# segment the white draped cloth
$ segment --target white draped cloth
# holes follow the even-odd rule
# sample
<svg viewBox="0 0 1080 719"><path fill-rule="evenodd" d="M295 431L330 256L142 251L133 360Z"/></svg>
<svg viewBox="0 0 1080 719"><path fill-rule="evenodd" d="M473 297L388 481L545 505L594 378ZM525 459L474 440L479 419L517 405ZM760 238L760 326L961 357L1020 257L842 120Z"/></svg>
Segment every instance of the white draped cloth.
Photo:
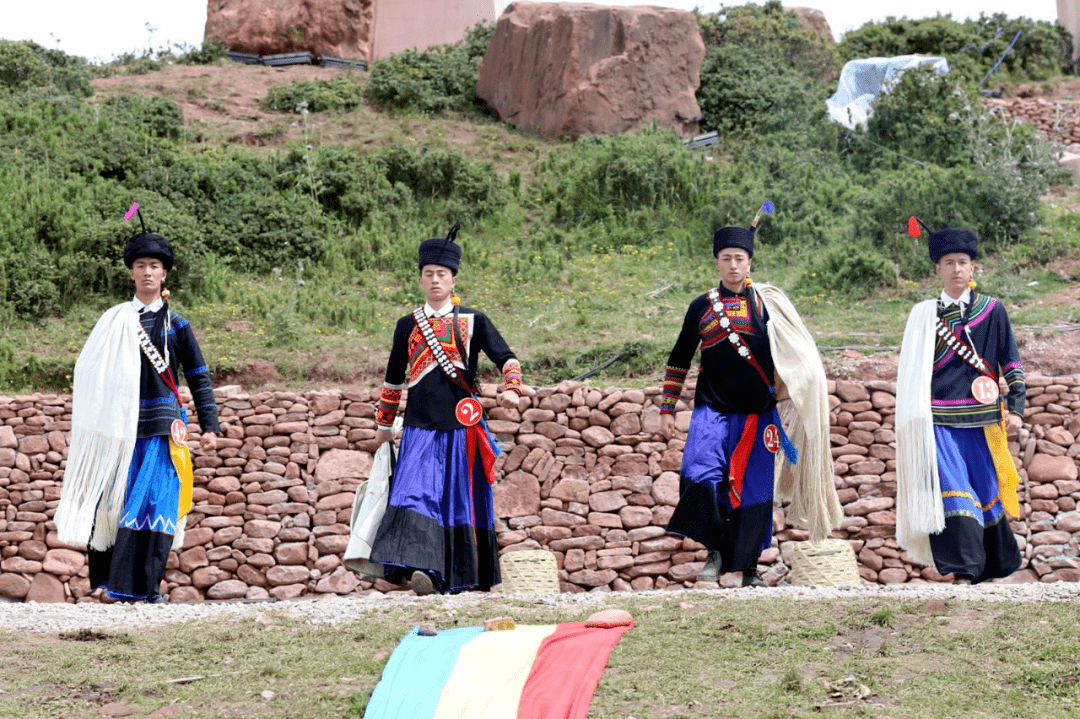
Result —
<svg viewBox="0 0 1080 719"><path fill-rule="evenodd" d="M931 402L931 386L934 352L936 341L937 300L927 300L917 304L909 315L902 343L898 369L896 421L897 465L896 534L898 543L911 557L923 565L935 566L929 536L944 531L945 521L938 469Z"/></svg>
<svg viewBox="0 0 1080 719"><path fill-rule="evenodd" d="M775 372L788 391L790 402L780 402L780 411L785 430L798 451L798 463L790 465L782 451L776 453L776 496L791 500L787 513L792 522L806 527L812 541L824 540L843 520L843 512L835 489L829 440L828 395L827 378L814 340L795 308L781 289L768 284L754 283L753 287L762 299L769 314L768 331Z"/></svg>
<svg viewBox="0 0 1080 719"><path fill-rule="evenodd" d="M141 358L138 338L139 320L131 301L114 306L104 313L91 333L75 365L73 387L72 436L59 504L54 518L60 541L75 545L87 544L95 550L104 551L115 543L123 508L129 469L136 443L139 412Z"/></svg>

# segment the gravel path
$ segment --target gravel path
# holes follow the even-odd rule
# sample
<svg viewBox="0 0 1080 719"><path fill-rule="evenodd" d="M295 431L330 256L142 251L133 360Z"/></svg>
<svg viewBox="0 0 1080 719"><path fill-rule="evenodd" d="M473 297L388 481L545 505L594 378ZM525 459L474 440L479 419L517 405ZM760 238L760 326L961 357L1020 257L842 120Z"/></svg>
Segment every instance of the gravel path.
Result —
<svg viewBox="0 0 1080 719"><path fill-rule="evenodd" d="M0 603L0 629L51 632L81 629L133 629L210 619L243 619L266 613L284 612L293 617L304 618L311 624L338 624L356 621L365 613L400 607L432 608L436 606L448 609L477 607L504 595L468 594L419 598L410 594L394 593L271 602L244 603L234 602L157 605L135 604L49 604L10 602ZM975 586L933 585L906 585L863 587L800 587L786 586L763 589L706 589L656 590L628 593L605 592L512 597L544 606L595 608L619 607L629 601L680 597L721 597L737 600L791 599L796 600L859 600L868 598L911 599L953 599L994 602L1080 602L1080 583L987 584Z"/></svg>

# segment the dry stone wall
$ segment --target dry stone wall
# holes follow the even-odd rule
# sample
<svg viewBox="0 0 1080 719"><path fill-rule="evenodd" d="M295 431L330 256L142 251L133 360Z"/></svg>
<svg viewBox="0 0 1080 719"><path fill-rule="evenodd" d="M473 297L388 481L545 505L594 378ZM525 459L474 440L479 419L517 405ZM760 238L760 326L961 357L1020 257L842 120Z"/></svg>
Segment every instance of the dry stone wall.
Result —
<svg viewBox="0 0 1080 719"><path fill-rule="evenodd" d="M171 554L162 589L172 601L272 597L400 590L389 583L362 581L341 565L354 493L373 465L375 391L335 391L311 393L218 394L223 431L214 454L195 453L195 503L182 549ZM667 535L664 528L678 501L682 439L662 439L657 390L584 387L569 382L522 399L516 411L495 406L496 387L484 386L482 401L489 410L489 427L506 452L496 465L500 480L494 491L501 551L546 548L556 554L564 591L602 591L694 586L707 552L697 542ZM58 503L71 430L71 399L67 395L0 396L0 597L42 601L98 601L100 592L91 594L84 548L59 543L52 518ZM865 583L948 582L932 569L913 564L895 542L895 384L887 381L830 381L831 440L836 484L846 517L834 535L852 542ZM1026 563L1011 581L1080 581L1080 489L1077 460L1080 455L1080 376L1032 377L1024 427L1009 443L1020 470L1023 519L1013 523ZM765 581L775 585L788 579L793 548L807 533L785 525L783 506L774 509L775 541L760 557ZM675 423L681 434L689 427L690 407L681 402Z"/></svg>

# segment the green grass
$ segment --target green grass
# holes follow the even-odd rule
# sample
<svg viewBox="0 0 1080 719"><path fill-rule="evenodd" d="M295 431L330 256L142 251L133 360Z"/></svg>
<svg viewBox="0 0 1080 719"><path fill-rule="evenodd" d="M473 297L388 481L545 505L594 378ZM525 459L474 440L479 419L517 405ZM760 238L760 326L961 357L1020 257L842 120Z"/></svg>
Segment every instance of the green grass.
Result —
<svg viewBox="0 0 1080 719"><path fill-rule="evenodd" d="M589 380L596 384L657 385L690 301L716 281L708 256L689 261L670 244L631 246L542 262L528 253L493 252L485 256L485 269L471 268L466 260L457 287L465 303L487 312L522 359L528 382L543 387L584 373L618 356L615 362ZM251 369L269 363L276 371L268 383L277 388L304 389L345 384L374 385L381 379L396 320L423 299L420 289L409 274L360 272L342 260L304 272L301 286L292 270L254 278L211 263L213 301L199 301L178 290L171 305L192 323L217 383L239 381L249 386L267 378ZM908 312L914 302L939 292L933 277L859 301L831 294L804 295L790 289L799 266L761 252L753 274L755 281L776 283L788 291L827 359L848 348L866 354L897 353ZM7 347L17 370L0 383L0 392L9 394L34 389L70 390L70 370L100 311L125 296L80 306L67 315L37 323L12 321L6 329L0 348ZM1039 334L1052 333L1054 324L1080 322L1080 304L1057 301L1076 283L1045 267L1019 267L1007 257L984 260L980 288L1005 299L1015 327ZM498 379L494 368L485 360L481 368L490 382Z"/></svg>
<svg viewBox="0 0 1080 719"><path fill-rule="evenodd" d="M819 601L726 599L716 593L611 597L607 606L627 608L637 620L612 653L588 714L592 719L724 717L899 716L918 718L1004 716L1071 717L1080 698L1076 658L1080 653L1080 604L1025 604L879 599ZM480 624L486 618L509 614L521 625L582 620L594 609L569 604L556 607L487 597L481 604L450 609L435 603L400 605L358 613L353 623L341 626L309 626L294 611L272 610L256 619L208 621L147 630L54 633L0 632L6 670L0 681L0 716L26 718L93 715L104 704L135 705L145 713L171 706L179 717L360 717L392 648L414 622L434 622L440 629Z"/></svg>

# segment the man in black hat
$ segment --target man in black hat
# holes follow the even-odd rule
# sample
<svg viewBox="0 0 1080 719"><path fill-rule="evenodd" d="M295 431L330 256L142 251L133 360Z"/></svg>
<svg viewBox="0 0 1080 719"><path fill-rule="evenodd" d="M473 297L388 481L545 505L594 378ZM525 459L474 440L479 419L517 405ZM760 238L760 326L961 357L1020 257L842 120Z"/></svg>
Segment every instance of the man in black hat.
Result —
<svg viewBox="0 0 1080 719"><path fill-rule="evenodd" d="M480 311L463 306L454 291L462 252L454 240L461 225L457 223L446 238L427 240L420 245L418 263L425 304L398 320L377 414L377 440L390 441L403 390L409 388L399 457L394 469L387 509L372 546L371 562L386 566L386 578L395 583L409 583L417 595L473 589L486 590L500 582L492 490L494 461L498 451L485 426L475 383L480 350L502 371L505 388L498 401L506 408L517 409L521 390L521 366L489 318Z"/></svg>
<svg viewBox="0 0 1080 719"><path fill-rule="evenodd" d="M182 407L175 379L183 365L202 429L200 447L206 453L216 449L215 433L219 430L217 409L206 364L188 321L168 308L168 294L162 286L173 265L172 245L160 235L143 231L130 239L125 248L124 260L135 286L135 297L108 310L99 320L78 359L74 372L72 439L60 504L55 519L61 541L72 544L87 544L91 587L106 586L109 598L131 601L165 602L159 591L170 549L182 542L184 522L191 507L191 461L187 450L186 410Z"/></svg>
<svg viewBox="0 0 1080 719"><path fill-rule="evenodd" d="M898 369L897 439L897 539L913 558L964 584L1007 576L1021 566L1021 556L1006 515L1018 516L1018 473L1007 447L1006 435L1020 429L1026 394L1023 369L1006 310L997 299L975 291L973 260L977 258L977 234L970 229L945 227L929 233L929 255L944 286L939 298L918 303L909 316ZM912 216L908 231L917 238L921 221ZM1007 399L1001 398L1001 379L1008 386Z"/></svg>
<svg viewBox="0 0 1080 719"><path fill-rule="evenodd" d="M781 471L781 493L795 497L790 513L793 520L807 523L814 539L821 539L841 520L840 507L832 483L831 458L828 452L827 385L816 347L788 299L776 287L751 283L749 275L754 249L755 219L750 228L727 226L714 233L713 248L720 285L690 302L680 335L669 356L661 407L662 433L671 440L675 431L675 408L698 344L702 350L694 406L682 459L679 503L667 526L668 532L692 538L708 548L707 561L698 575L699 581L716 581L722 572L742 572L742 586L765 586L757 571L758 556L772 541L774 480ZM777 412L777 400L787 398L785 391L776 392L781 379L792 391L799 446L789 440ZM786 460L777 462L777 452ZM762 207L771 211L771 202Z"/></svg>

